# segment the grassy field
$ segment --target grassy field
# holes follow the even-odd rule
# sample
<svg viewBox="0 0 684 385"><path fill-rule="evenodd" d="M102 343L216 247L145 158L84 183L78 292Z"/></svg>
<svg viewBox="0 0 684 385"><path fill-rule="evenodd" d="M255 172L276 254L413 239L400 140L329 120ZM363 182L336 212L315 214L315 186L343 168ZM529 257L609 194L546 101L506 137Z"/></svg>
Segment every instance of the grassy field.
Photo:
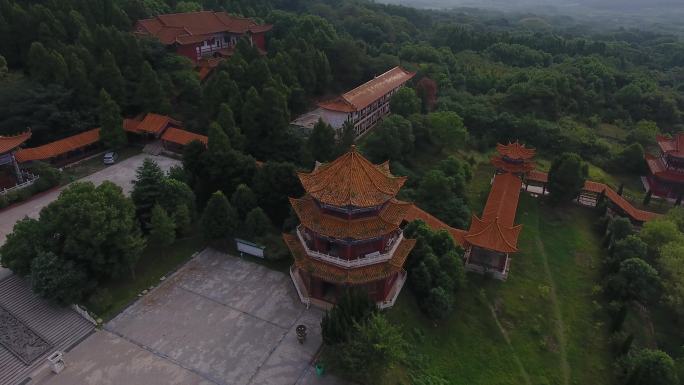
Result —
<svg viewBox="0 0 684 385"><path fill-rule="evenodd" d="M524 225L519 245L521 252L514 255L509 279L505 282L489 281L478 275L469 275L469 284L459 293L456 309L448 320L435 324L422 316L409 290L403 292L397 304L388 314L393 321L402 326L413 346L413 370L421 370L446 379L449 384L487 385L506 384L611 384L611 357L608 347L604 313L595 302L594 288L598 279L598 261L602 252L599 237L591 230L596 217L593 212L572 206L565 209L553 210L524 195L521 200L518 212L518 222Z"/></svg>
<svg viewBox="0 0 684 385"><path fill-rule="evenodd" d="M111 319L121 311L130 303L137 298L138 293L160 283L160 278L165 276L190 259L193 254L204 247L204 242L200 234L193 234L192 236L177 240L171 247L163 248L148 246L135 267L135 278L128 276L118 280L113 280L104 284L101 289L85 303L86 308L94 313L105 321Z"/></svg>

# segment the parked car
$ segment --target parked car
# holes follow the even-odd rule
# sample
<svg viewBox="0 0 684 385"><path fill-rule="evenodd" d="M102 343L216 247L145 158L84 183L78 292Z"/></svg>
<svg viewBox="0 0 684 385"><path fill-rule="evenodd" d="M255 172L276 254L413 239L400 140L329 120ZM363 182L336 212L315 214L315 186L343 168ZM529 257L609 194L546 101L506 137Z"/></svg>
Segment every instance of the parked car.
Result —
<svg viewBox="0 0 684 385"><path fill-rule="evenodd" d="M104 154L103 162L104 164L109 165L113 164L117 161L118 157L118 154L115 152L108 152Z"/></svg>

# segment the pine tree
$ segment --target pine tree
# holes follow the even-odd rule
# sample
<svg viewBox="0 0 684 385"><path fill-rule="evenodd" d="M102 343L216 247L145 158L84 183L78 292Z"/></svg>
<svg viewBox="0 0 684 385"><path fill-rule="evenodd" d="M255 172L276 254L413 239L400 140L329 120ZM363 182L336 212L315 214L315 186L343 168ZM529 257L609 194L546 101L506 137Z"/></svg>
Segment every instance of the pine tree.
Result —
<svg viewBox="0 0 684 385"><path fill-rule="evenodd" d="M29 50L27 63L31 77L38 82L45 83L52 81L52 71L50 67L50 53L41 42L33 42L31 45Z"/></svg>
<svg viewBox="0 0 684 385"><path fill-rule="evenodd" d="M238 212L240 218L244 219L248 212L257 207L257 200L256 196L250 188L250 187L245 184L240 184L233 193L231 197L231 203Z"/></svg>
<svg viewBox="0 0 684 385"><path fill-rule="evenodd" d="M1 55L0 56L0 80L2 80L6 78L8 74L8 67L6 59Z"/></svg>
<svg viewBox="0 0 684 385"><path fill-rule="evenodd" d="M151 210L158 203L163 192L163 181L165 177L164 173L157 163L147 157L136 171L136 178L133 182L133 189L131 193L131 197L135 205L138 219L146 226L150 223Z"/></svg>
<svg viewBox="0 0 684 385"><path fill-rule="evenodd" d="M140 69L140 77L137 88L135 97L136 103L140 107L143 112L159 112L161 113L168 112L168 103L162 90L160 82L156 72L154 71L149 63L145 60Z"/></svg>
<svg viewBox="0 0 684 385"><path fill-rule="evenodd" d="M356 134L354 125L351 122L347 121L343 124L341 131L341 136L338 144L339 148L338 153L344 153L348 151L355 142Z"/></svg>
<svg viewBox="0 0 684 385"><path fill-rule="evenodd" d="M336 154L335 132L333 128L321 119L315 124L315 125L307 141L308 148L314 160L322 162L327 162L335 158Z"/></svg>
<svg viewBox="0 0 684 385"><path fill-rule="evenodd" d="M214 156L221 153L224 153L231 150L231 145L230 141L228 137L221 126L218 123L214 122L209 125L208 134L208 150L210 155Z"/></svg>
<svg viewBox="0 0 684 385"><path fill-rule="evenodd" d="M75 105L85 106L89 105L93 105L96 93L94 88L88 77L87 71L84 62L73 52L69 57L68 63L69 71L69 85L73 90L72 97Z"/></svg>
<svg viewBox="0 0 684 385"><path fill-rule="evenodd" d="M251 87L246 94L245 100L242 108L241 118L242 116L241 126L247 138L247 146L251 153L253 148L255 148L259 141L264 140L261 130L261 113L262 101L257 91L254 87Z"/></svg>
<svg viewBox="0 0 684 385"><path fill-rule="evenodd" d="M232 110L229 104L223 103L219 106L219 111L217 119L217 123L221 126L228 137L233 148L237 150L243 150L246 139L238 126L237 128Z"/></svg>
<svg viewBox="0 0 684 385"><path fill-rule="evenodd" d="M238 226L238 220L237 213L230 204L225 196L221 191L216 191L211 197L203 213L201 220L201 225L205 239L208 241L217 241L226 240L228 236L234 234Z"/></svg>
<svg viewBox="0 0 684 385"><path fill-rule="evenodd" d="M126 133L123 128L123 122L120 109L118 105L110 96L106 90L102 89L100 93L99 117L101 126L100 133L100 139L107 148L114 149L118 149L126 145L127 141Z"/></svg>
<svg viewBox="0 0 684 385"><path fill-rule="evenodd" d="M272 225L270 220L263 210L259 206L250 211L246 216L244 226L244 230L247 236L251 237L253 239L267 234Z"/></svg>
<svg viewBox="0 0 684 385"><path fill-rule="evenodd" d="M99 82L99 86L107 91L116 102L120 104L126 101L125 81L118 66L114 57L110 51L106 50L103 54L97 72L97 78Z"/></svg>
<svg viewBox="0 0 684 385"><path fill-rule="evenodd" d="M187 205L182 204L178 206L173 214L173 219L176 225L176 229L179 236L183 236L187 235L191 232L192 220L192 216L190 210Z"/></svg>
<svg viewBox="0 0 684 385"><path fill-rule="evenodd" d="M176 226L173 219L168 214L159 204L156 204L151 211L151 218L150 239L152 243L161 246L169 246L175 241L176 233Z"/></svg>

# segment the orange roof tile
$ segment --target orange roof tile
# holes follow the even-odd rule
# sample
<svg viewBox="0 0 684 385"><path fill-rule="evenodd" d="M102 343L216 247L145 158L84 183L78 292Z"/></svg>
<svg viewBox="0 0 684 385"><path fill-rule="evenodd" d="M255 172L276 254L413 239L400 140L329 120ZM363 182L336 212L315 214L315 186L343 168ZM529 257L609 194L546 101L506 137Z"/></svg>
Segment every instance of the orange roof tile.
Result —
<svg viewBox="0 0 684 385"><path fill-rule="evenodd" d="M502 156L495 156L489 161L495 166L497 170L505 171L511 173L527 173L535 169L535 163L531 161L517 162L515 163L506 161Z"/></svg>
<svg viewBox="0 0 684 385"><path fill-rule="evenodd" d="M405 221L410 222L417 220L421 220L434 231L445 230L449 232L454 240L461 246L465 246L464 237L466 233L464 230L453 228L434 216L418 207L414 204L412 204L406 214L404 218Z"/></svg>
<svg viewBox="0 0 684 385"><path fill-rule="evenodd" d="M148 113L137 126L135 130L140 133L146 133L158 135L163 131L170 125L180 126L182 124L180 122L171 118L167 116L153 113Z"/></svg>
<svg viewBox="0 0 684 385"><path fill-rule="evenodd" d="M385 172L383 167L374 165L360 154L354 146L350 151L330 163L321 165L316 168L310 173L298 173L298 177L307 193L322 203L340 207L352 206L357 207L370 207L382 205L396 195L405 182L406 177L395 177Z"/></svg>
<svg viewBox="0 0 684 385"><path fill-rule="evenodd" d="M233 16L225 12L202 11L194 12L159 15L153 18L137 21L135 32L139 34L150 35L159 39L162 44L168 45L176 43L185 44L199 42L212 37L215 33L227 32L243 34L248 32L253 33L261 33L272 29L272 25L259 25L252 19Z"/></svg>
<svg viewBox="0 0 684 385"><path fill-rule="evenodd" d="M320 103L319 106L325 109L343 112L351 112L361 110L392 90L404 84L416 75L415 74L397 66L380 75L333 100L326 102Z"/></svg>
<svg viewBox="0 0 684 385"><path fill-rule="evenodd" d="M531 170L526 176L526 179L530 181L534 181L538 182L547 183L548 181L548 173L540 171L535 170Z"/></svg>
<svg viewBox="0 0 684 385"><path fill-rule="evenodd" d="M517 252L517 238L521 230L521 226L514 226L515 219L522 183L520 178L512 174L504 173L495 176L492 185L481 219L473 216L470 228L464 237L466 242L476 246L505 253Z"/></svg>
<svg viewBox="0 0 684 385"><path fill-rule="evenodd" d="M212 57L210 58L204 58L198 61L196 69L198 70L198 74L200 81L204 81L213 71L225 58L221 57Z"/></svg>
<svg viewBox="0 0 684 385"><path fill-rule="evenodd" d="M646 222L657 218L662 215L655 213L642 210L636 208L629 202L623 197L618 194L612 189L606 186L605 191L606 197L610 200L624 212L628 216L638 222Z"/></svg>
<svg viewBox="0 0 684 385"><path fill-rule="evenodd" d="M93 144L99 141L100 138L99 133L100 129L96 128L62 139L34 148L22 149L16 153L16 157L17 161L22 162L37 160L46 160Z"/></svg>
<svg viewBox="0 0 684 385"><path fill-rule="evenodd" d="M667 154L675 157L684 158L684 133L678 133L672 138L662 135L657 135L656 139L659 146L662 151Z"/></svg>
<svg viewBox="0 0 684 385"><path fill-rule="evenodd" d="M378 237L396 231L404 218L406 212L412 204L393 199L375 216L353 219L345 219L332 215L323 213L311 197L305 197L301 199L290 198L291 204L303 226L319 234L340 239L365 239Z"/></svg>
<svg viewBox="0 0 684 385"><path fill-rule="evenodd" d="M125 118L123 121L123 127L125 131L136 133L141 133L139 132L138 127L143 117L144 116L138 116L140 117L132 118Z"/></svg>
<svg viewBox="0 0 684 385"><path fill-rule="evenodd" d="M191 142L196 140L202 143L206 146L208 142L208 137L206 136L194 133L181 129L170 127L164 133L161 138L164 141L175 143L183 146L188 144Z"/></svg>
<svg viewBox="0 0 684 385"><path fill-rule="evenodd" d="M310 257L306 253L303 247L296 236L289 234L283 234L283 239L294 257L297 268L329 282L352 284L361 284L384 279L403 270L403 266L408 255L415 245L416 240L410 239L403 239L392 257L389 261L374 264L366 266L347 269L332 265Z"/></svg>
<svg viewBox="0 0 684 385"><path fill-rule="evenodd" d="M646 153L646 159L649 169L653 175L660 179L671 182L678 183L684 183L684 172L679 172L672 170L668 169L662 158L656 157Z"/></svg>
<svg viewBox="0 0 684 385"><path fill-rule="evenodd" d="M499 219L487 220L480 219L473 215L470 228L468 232L464 237L465 241L470 244L480 247L504 253L513 253L518 251L517 244L518 237L522 229L522 225L514 226L509 226L503 225Z"/></svg>
<svg viewBox="0 0 684 385"><path fill-rule="evenodd" d="M627 215L636 221L643 222L651 220L660 216L659 214L646 211L635 208L632 204L608 186L602 183L587 180L584 185L583 190L589 192L600 194L605 192L607 198L619 207ZM527 177L528 179L546 183L548 182L548 174L543 172L535 171L531 171Z"/></svg>
<svg viewBox="0 0 684 385"><path fill-rule="evenodd" d="M586 180L583 189L585 191L596 193L602 193L607 187L605 184Z"/></svg>
<svg viewBox="0 0 684 385"><path fill-rule="evenodd" d="M501 144L497 144L497 150L501 155L514 160L524 160L531 159L535 154L535 149L527 148L522 144L517 141L512 143L510 142L506 145Z"/></svg>
<svg viewBox="0 0 684 385"><path fill-rule="evenodd" d="M32 135L30 131L26 131L26 132L11 136L0 136L0 154L6 153L13 150L18 147L29 139Z"/></svg>

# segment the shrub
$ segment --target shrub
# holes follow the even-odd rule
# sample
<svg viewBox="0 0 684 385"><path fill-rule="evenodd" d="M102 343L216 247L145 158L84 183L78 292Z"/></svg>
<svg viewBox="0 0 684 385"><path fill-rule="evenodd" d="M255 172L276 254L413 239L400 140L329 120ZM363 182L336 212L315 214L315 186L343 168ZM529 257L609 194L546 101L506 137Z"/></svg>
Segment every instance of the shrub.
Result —
<svg viewBox="0 0 684 385"><path fill-rule="evenodd" d="M272 226L271 221L265 213L260 207L256 207L250 211L246 216L244 226L244 230L247 236L254 239L255 238L260 237L268 233Z"/></svg>

